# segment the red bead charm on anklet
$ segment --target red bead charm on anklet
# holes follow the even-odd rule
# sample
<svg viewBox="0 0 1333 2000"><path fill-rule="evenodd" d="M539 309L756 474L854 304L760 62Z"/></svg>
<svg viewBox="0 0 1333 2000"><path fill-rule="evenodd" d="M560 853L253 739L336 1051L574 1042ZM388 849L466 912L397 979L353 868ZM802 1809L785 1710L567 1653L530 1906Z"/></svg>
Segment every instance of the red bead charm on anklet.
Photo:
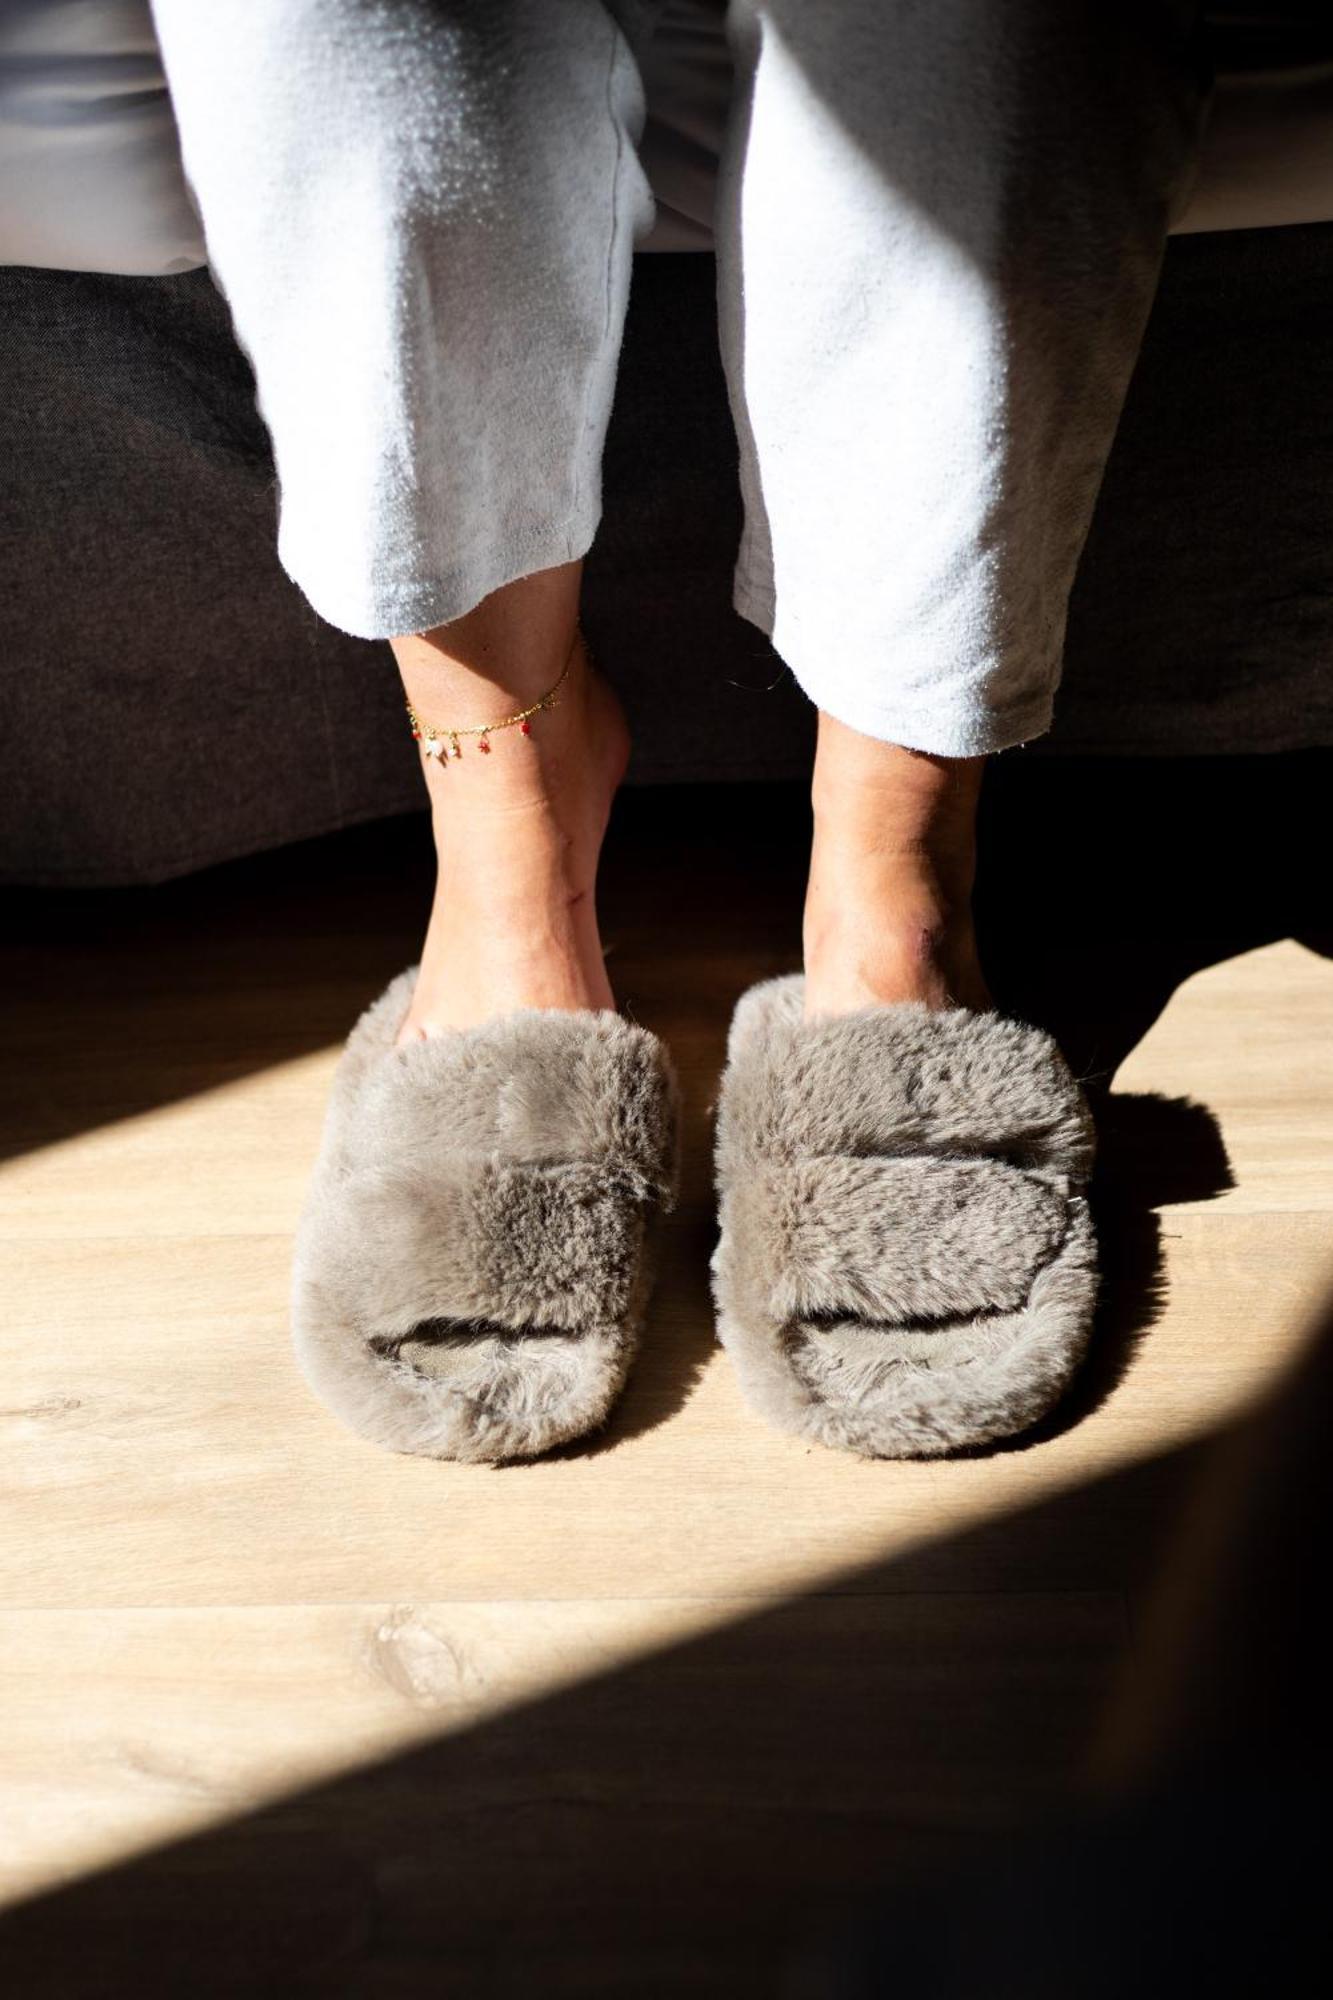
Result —
<svg viewBox="0 0 1333 2000"><path fill-rule="evenodd" d="M527 737L531 735L531 723L525 719L519 724L520 732Z"/></svg>

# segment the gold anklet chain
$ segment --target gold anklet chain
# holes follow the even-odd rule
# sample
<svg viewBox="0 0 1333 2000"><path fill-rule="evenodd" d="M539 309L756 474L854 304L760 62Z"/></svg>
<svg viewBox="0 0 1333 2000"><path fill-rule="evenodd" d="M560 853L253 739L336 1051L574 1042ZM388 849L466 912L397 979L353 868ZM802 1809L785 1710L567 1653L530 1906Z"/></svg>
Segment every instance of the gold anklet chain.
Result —
<svg viewBox="0 0 1333 2000"><path fill-rule="evenodd" d="M490 753L489 737L497 731L517 726L524 735L531 735L531 717L556 705L560 691L571 670L580 635L577 631L563 668L557 680L545 694L528 706L488 724L456 727L441 727L427 723L420 717L409 700L405 704L414 739L420 742L425 756L443 762L445 758L459 758L462 754L461 737L477 736L479 752Z"/></svg>

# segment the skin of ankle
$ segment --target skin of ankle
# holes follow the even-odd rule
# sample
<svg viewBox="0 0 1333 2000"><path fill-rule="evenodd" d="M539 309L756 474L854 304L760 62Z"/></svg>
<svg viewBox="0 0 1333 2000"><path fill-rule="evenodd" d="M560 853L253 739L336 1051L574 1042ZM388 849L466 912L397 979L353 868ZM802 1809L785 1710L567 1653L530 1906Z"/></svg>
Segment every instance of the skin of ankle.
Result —
<svg viewBox="0 0 1333 2000"><path fill-rule="evenodd" d="M916 996L939 1006L952 997L977 1006L988 1002L976 957L970 902L975 865L975 820L984 760L946 759L868 738L822 713L811 793L815 827L802 929L810 1004L821 1007Z"/></svg>
<svg viewBox="0 0 1333 2000"><path fill-rule="evenodd" d="M821 835L851 849L860 848L876 853L929 853L937 862L970 860L975 851L975 825L984 758L947 759L869 738L821 713L811 796L816 828Z"/></svg>
<svg viewBox="0 0 1333 2000"><path fill-rule="evenodd" d="M946 759L872 739L821 713L811 793L816 845L831 867L866 865L885 877L896 870L906 882L915 877L950 902L970 895L975 865L975 826L984 759Z"/></svg>
<svg viewBox="0 0 1333 2000"><path fill-rule="evenodd" d="M462 728L478 726L539 699L556 681L578 632L582 562L576 562L517 579L492 593L462 617L422 633L404 635L390 641L412 706L434 723Z"/></svg>

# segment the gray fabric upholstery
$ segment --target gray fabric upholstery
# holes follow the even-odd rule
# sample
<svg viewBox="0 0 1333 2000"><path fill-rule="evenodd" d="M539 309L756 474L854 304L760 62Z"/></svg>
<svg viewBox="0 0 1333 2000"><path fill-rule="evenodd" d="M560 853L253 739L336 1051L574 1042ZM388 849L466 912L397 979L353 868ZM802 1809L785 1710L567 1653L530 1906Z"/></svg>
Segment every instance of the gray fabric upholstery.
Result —
<svg viewBox="0 0 1333 2000"><path fill-rule="evenodd" d="M155 280L15 268L0 272L0 650L0 870L8 881L75 884L149 881L421 804L420 782L388 648L349 639L317 620L275 562L273 476L248 370L206 271ZM1175 240L1074 596L1065 685L1049 750L1182 754L1269 751L1333 743L1333 224ZM626 695L637 735L632 777L644 781L800 775L807 767L812 716L761 637L730 610L730 572L738 524L736 455L715 348L710 258L640 258L607 457L605 521L589 564L586 620L595 653Z"/></svg>

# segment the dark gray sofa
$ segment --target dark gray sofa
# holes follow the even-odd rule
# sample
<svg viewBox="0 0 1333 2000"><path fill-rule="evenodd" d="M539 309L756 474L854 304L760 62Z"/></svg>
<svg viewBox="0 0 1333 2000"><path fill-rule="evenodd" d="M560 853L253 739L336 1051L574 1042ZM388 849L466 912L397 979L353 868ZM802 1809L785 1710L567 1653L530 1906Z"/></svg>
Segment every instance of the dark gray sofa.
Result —
<svg viewBox="0 0 1333 2000"><path fill-rule="evenodd" d="M247 365L206 269L153 278L11 265L0 270L0 648L0 879L29 884L143 883L422 804L422 791L388 647L349 639L317 619L275 561L273 471ZM1333 70L1323 29L1302 89L1306 133L1285 184L1252 200L1244 116L1228 141L1239 167L1203 194L1202 233L1176 235L1072 602L1064 689L1053 736L1013 756L1082 752L1181 755L1277 751L1333 744L1333 222L1220 228L1237 211L1262 222L1311 211L1307 166L1332 131ZM631 775L638 782L799 776L809 766L809 708L759 634L730 611L730 573L738 526L735 450L716 351L710 255L640 255L607 458L604 524L588 565L586 624L597 655L628 701L637 738Z"/></svg>

